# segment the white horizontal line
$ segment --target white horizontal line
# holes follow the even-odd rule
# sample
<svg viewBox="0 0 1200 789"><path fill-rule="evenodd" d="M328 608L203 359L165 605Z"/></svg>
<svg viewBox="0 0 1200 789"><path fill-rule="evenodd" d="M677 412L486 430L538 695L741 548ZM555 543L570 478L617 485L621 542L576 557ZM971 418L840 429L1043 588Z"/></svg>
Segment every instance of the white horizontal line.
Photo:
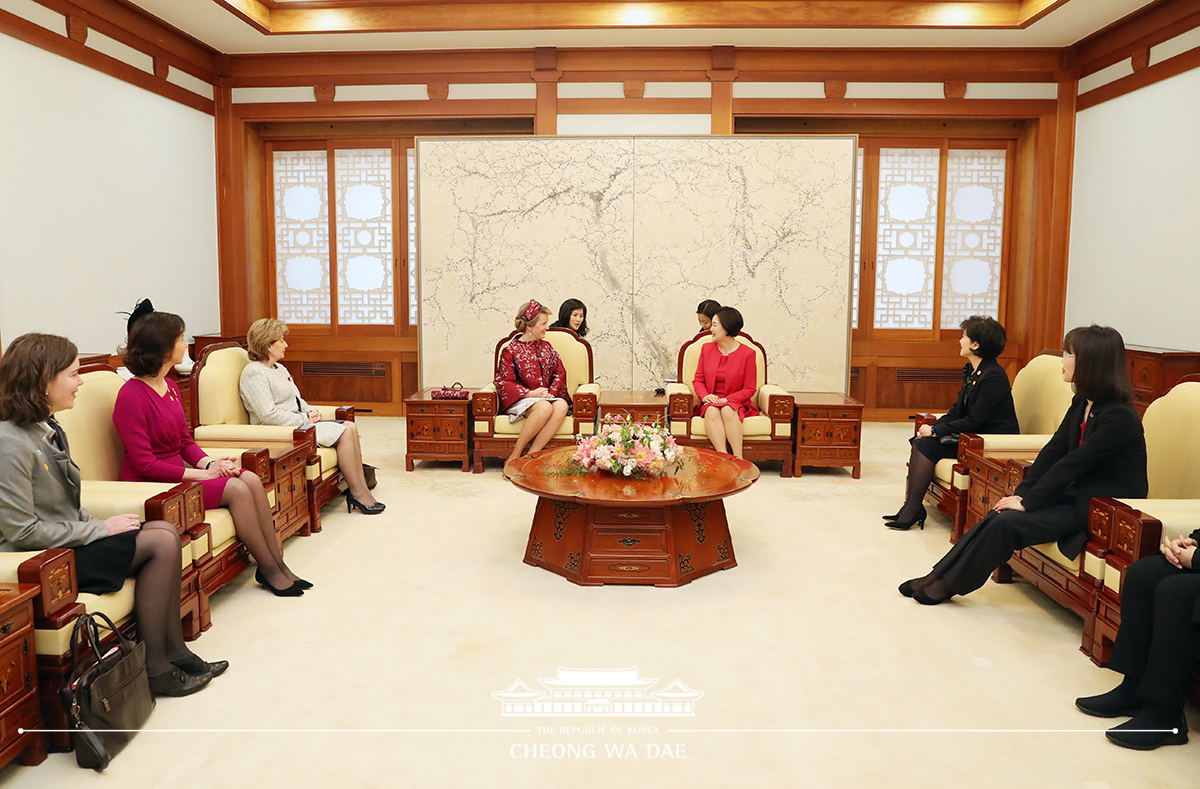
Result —
<svg viewBox="0 0 1200 789"><path fill-rule="evenodd" d="M946 733L969 734L1050 734L1083 733L1094 734L1103 732L1103 729L668 729L667 733L831 733L876 734L892 733L899 734L939 734ZM1178 733L1178 729L1162 729L1136 730L1122 729L1127 733Z"/></svg>
<svg viewBox="0 0 1200 789"><path fill-rule="evenodd" d="M105 731L133 733L141 732L166 733L228 733L251 734L279 733L292 734L327 734L338 733L361 734L396 733L530 733L531 730L493 729L136 729L130 730L106 729ZM30 729L18 728L18 734L29 732L52 733L73 733L75 729Z"/></svg>

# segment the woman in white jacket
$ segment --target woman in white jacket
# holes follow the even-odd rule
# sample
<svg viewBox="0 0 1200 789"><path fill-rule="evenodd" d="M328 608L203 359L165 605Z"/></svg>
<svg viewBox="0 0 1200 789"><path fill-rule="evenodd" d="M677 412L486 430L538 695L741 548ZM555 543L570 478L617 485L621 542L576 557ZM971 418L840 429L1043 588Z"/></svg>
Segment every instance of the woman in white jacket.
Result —
<svg viewBox="0 0 1200 789"><path fill-rule="evenodd" d="M355 423L336 420L321 420L320 413L303 400L289 372L280 362L288 346L285 339L288 330L286 324L275 318L263 318L254 322L247 333L248 353L252 361L242 371L239 383L240 394L252 424L291 426L315 424L318 445L336 448L339 467L348 485L346 497L348 511L353 507L366 514L379 514L386 506L376 501L368 488L363 467L360 441Z"/></svg>

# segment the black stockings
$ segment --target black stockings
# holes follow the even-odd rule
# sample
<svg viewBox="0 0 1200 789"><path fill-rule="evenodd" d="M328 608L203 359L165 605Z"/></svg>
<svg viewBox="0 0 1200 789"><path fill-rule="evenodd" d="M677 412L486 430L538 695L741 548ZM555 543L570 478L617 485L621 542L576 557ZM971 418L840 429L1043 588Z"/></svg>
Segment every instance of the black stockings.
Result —
<svg viewBox="0 0 1200 789"><path fill-rule="evenodd" d="M237 535L258 564L263 574L273 587L281 589L289 587L298 579L284 563L282 552L274 526L269 504L261 482L256 475L247 472L228 480L220 503L228 508L233 519Z"/></svg>
<svg viewBox="0 0 1200 789"><path fill-rule="evenodd" d="M934 478L935 463L914 447L911 451L908 472L905 502L898 514L897 519L902 522L910 522L920 517L924 506L923 501L925 493Z"/></svg>
<svg viewBox="0 0 1200 789"><path fill-rule="evenodd" d="M179 536L173 525L163 521L155 521L144 524L137 536L132 569L136 577L134 611L139 639L145 644L147 669L149 675L172 669L170 661L191 655L184 642L180 619L181 577L181 550Z"/></svg>

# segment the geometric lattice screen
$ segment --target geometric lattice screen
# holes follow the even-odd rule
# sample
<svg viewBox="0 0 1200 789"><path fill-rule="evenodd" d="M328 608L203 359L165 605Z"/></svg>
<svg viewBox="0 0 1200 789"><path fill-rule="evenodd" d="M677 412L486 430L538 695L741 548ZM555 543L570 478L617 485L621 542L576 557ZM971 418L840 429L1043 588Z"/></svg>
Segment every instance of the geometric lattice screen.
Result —
<svg viewBox="0 0 1200 789"><path fill-rule="evenodd" d="M937 245L937 221L940 149L884 148L879 153L879 174L874 325L876 329L931 329L933 321L934 286Z"/></svg>
<svg viewBox="0 0 1200 789"><path fill-rule="evenodd" d="M415 327L418 323L418 288L417 265L418 258L417 235L416 188L416 148L407 148L408 223L408 267L407 271L409 300L409 324Z"/></svg>
<svg viewBox="0 0 1200 789"><path fill-rule="evenodd" d="M394 323L393 229L392 150L387 149L340 149L335 152L335 177L337 213L338 322L345 324L390 324Z"/></svg>
<svg viewBox="0 0 1200 789"><path fill-rule="evenodd" d="M328 324L331 309L329 244L327 156L325 151L277 151L274 155L274 168L276 277L276 298L278 317L285 322L301 324Z"/></svg>
<svg viewBox="0 0 1200 789"><path fill-rule="evenodd" d="M972 315L998 317L1004 222L1006 150L953 150L948 151L947 188L941 306L941 329L956 329L964 319Z"/></svg>
<svg viewBox="0 0 1200 789"><path fill-rule="evenodd" d="M851 329L858 329L860 292L861 254L861 242L863 211L863 183L864 149L860 147L857 153L855 213L855 224L852 262Z"/></svg>

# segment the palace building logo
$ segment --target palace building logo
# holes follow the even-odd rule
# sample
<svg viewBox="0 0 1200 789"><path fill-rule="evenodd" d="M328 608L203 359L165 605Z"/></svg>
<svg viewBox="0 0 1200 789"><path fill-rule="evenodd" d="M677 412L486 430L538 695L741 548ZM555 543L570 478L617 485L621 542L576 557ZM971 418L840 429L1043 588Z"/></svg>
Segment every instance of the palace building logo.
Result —
<svg viewBox="0 0 1200 789"><path fill-rule="evenodd" d="M518 678L506 689L491 694L501 702L501 716L516 716L695 716L694 705L704 694L689 688L677 679L662 690L650 691L659 680L640 677L638 667L620 669L572 669L559 667L557 677L537 680L545 690L532 689Z"/></svg>

